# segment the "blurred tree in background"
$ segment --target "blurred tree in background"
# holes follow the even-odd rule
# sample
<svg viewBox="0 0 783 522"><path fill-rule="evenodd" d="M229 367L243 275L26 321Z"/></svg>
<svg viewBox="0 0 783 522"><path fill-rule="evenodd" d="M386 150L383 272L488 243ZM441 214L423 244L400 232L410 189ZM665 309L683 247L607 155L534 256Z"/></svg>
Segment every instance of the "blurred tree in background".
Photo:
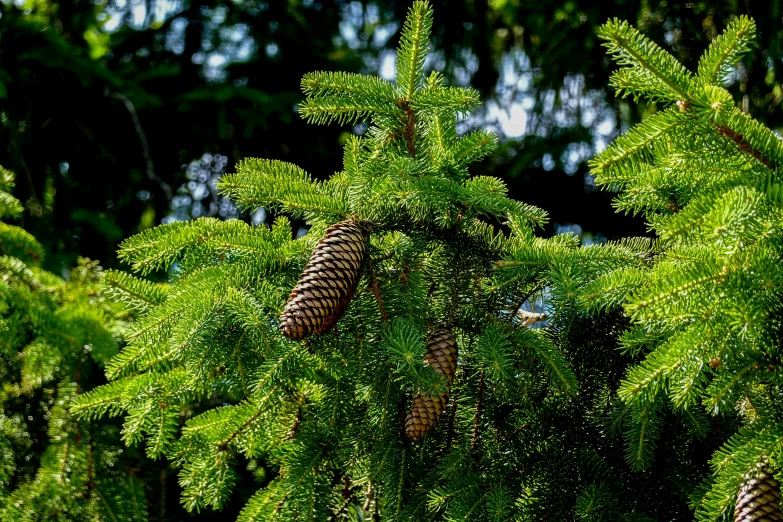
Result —
<svg viewBox="0 0 783 522"><path fill-rule="evenodd" d="M385 1L252 1L116 0L105 2L26 0L2 0L0 26L0 162L19 174L17 195L25 204L24 226L50 250L46 268L62 272L79 254L102 260L107 267L116 265L114 250L120 240L198 202L187 166L206 153L224 155L229 169L240 157L253 156L293 161L322 178L340 168L337 143L347 135L339 129L307 127L295 113L299 80L305 72L323 69L389 74L393 71L393 39L409 2ZM745 62L765 65L738 68L732 87L747 111L776 128L781 121L781 2L777 0L755 6L728 0L693 2L614 1L521 2L517 0L434 1L433 5L442 15L434 36L435 48L427 67L444 70L450 83L478 88L487 102L482 113L468 121L467 128L489 127L498 132L503 144L476 174L493 174L511 181L512 195L547 209L553 218L547 233L572 229L592 241L645 232L640 220L613 215L610 195L596 192L585 163L588 157L654 107L615 100L608 83L609 65L594 30L610 16L628 20L689 66L734 15L749 14L759 22L760 46Z"/></svg>

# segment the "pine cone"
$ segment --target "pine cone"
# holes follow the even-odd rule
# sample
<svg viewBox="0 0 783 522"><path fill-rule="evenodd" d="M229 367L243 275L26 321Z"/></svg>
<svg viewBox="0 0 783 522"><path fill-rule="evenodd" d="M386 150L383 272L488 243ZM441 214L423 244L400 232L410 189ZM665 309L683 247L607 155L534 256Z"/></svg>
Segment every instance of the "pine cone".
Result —
<svg viewBox="0 0 783 522"><path fill-rule="evenodd" d="M425 363L433 368L435 372L445 376L447 388L451 386L456 371L458 351L456 339L453 333L447 328L442 328L433 332L428 343L425 358ZM427 397L421 394L414 398L411 413L406 417L405 428L406 436L410 439L418 439L424 436L434 425L444 411L448 398L448 391L439 396Z"/></svg>
<svg viewBox="0 0 783 522"><path fill-rule="evenodd" d="M280 319L280 329L284 336L293 340L300 340L313 334L321 334L332 328L342 316L350 301L360 278L360 268L366 252L366 235L356 222L349 220L332 225L318 243L297 284L292 291Z"/></svg>
<svg viewBox="0 0 783 522"><path fill-rule="evenodd" d="M783 520L783 513L780 509L780 487L778 482L774 479L773 474L766 464L759 464L757 473L744 482L738 495L735 513L735 522L770 522Z"/></svg>

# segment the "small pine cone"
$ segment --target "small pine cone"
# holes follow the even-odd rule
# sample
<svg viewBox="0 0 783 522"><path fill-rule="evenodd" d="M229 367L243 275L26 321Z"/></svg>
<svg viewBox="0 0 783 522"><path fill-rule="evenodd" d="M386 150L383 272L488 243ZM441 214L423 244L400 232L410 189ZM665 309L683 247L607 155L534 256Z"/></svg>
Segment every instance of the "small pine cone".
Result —
<svg viewBox="0 0 783 522"><path fill-rule="evenodd" d="M453 333L447 328L442 328L433 332L428 343L425 358L425 364L431 366L435 372L445 376L447 388L451 386L456 371L458 352L456 339ZM439 396L427 397L421 394L414 398L411 413L406 417L405 428L406 436L410 439L418 439L424 436L436 423L446 407L449 392L445 392Z"/></svg>
<svg viewBox="0 0 783 522"><path fill-rule="evenodd" d="M360 278L360 268L366 252L366 234L355 221L347 220L331 226L317 244L297 284L292 291L280 319L280 329L284 336L292 340L300 340L313 334L321 334L332 328L340 318L349 304Z"/></svg>
<svg viewBox="0 0 783 522"><path fill-rule="evenodd" d="M757 472L751 476L746 477L738 496L735 512L735 522L770 522L783 520L783 513L780 508L780 487L778 481L774 480L773 474L766 464L759 464Z"/></svg>

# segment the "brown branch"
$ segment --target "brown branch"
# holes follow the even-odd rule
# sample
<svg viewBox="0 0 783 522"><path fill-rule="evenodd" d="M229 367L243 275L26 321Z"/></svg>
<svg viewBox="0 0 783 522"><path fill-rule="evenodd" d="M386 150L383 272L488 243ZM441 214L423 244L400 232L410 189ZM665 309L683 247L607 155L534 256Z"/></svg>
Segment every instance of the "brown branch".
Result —
<svg viewBox="0 0 783 522"><path fill-rule="evenodd" d="M362 507L363 511L370 511L370 506L374 498L373 487L372 479L368 479L368 488L366 494L366 500Z"/></svg>
<svg viewBox="0 0 783 522"><path fill-rule="evenodd" d="M406 140L408 148L408 151L411 157L416 157L415 144L415 114L411 106L410 101L406 100L397 100L397 107L405 112L405 116L403 121L404 127L402 134Z"/></svg>
<svg viewBox="0 0 783 522"><path fill-rule="evenodd" d="M517 317L516 311L519 311L527 300L528 300L531 294L527 294L529 295L525 295L523 299L512 309L510 314L509 316L508 323L513 323L514 318Z"/></svg>
<svg viewBox="0 0 783 522"><path fill-rule="evenodd" d="M773 170L776 170L776 165L770 161L770 159L762 154L758 149L754 149L748 141L744 139L744 135L734 132L732 129L725 125L717 125L717 129L720 134L729 138L735 143L736 143L739 150L744 153L749 154L766 166Z"/></svg>
<svg viewBox="0 0 783 522"><path fill-rule="evenodd" d="M460 205L460 209L457 216L455 224L455 227L459 225L463 217L464 213L467 208L467 207L464 203Z"/></svg>
<svg viewBox="0 0 783 522"><path fill-rule="evenodd" d="M154 172L154 167L148 141L145 133L142 127L136 110L133 104L128 97L120 93L111 92L107 87L103 96L116 99L123 103L130 115L134 125L135 130L141 144L146 165L147 177L158 184L164 192L169 201L172 197L172 191L170 185L164 181Z"/></svg>
<svg viewBox="0 0 783 522"><path fill-rule="evenodd" d="M515 431L510 434L507 435L500 441L503 442L507 441L515 436L522 431L530 427L532 424L531 422L527 422L518 427Z"/></svg>
<svg viewBox="0 0 783 522"><path fill-rule="evenodd" d="M428 289L427 298L426 300L429 301L432 296L437 288L437 283L433 281Z"/></svg>
<svg viewBox="0 0 783 522"><path fill-rule="evenodd" d="M302 420L302 405L297 410L296 416L293 424L287 435L289 439L293 440L298 432L299 427Z"/></svg>

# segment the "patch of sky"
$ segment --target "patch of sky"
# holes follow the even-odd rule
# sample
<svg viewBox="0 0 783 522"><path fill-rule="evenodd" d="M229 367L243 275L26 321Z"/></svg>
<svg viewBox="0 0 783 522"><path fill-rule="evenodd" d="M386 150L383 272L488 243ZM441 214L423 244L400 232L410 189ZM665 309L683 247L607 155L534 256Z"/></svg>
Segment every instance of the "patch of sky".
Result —
<svg viewBox="0 0 783 522"><path fill-rule="evenodd" d="M574 175L578 170L581 164L588 160L592 155L593 150L591 144L583 142L575 142L567 145L561 156L560 160L563 167L564 172L569 175Z"/></svg>
<svg viewBox="0 0 783 522"><path fill-rule="evenodd" d="M185 31L188 25L188 19L181 17L173 19L169 26L169 29L166 33L164 39L164 48L169 51L177 55L179 55L183 53L185 49L185 40L184 42Z"/></svg>
<svg viewBox="0 0 783 522"><path fill-rule="evenodd" d="M270 42L270 43L266 45L265 50L266 55L270 58L273 58L278 56L279 52L279 47L276 43L272 42Z"/></svg>
<svg viewBox="0 0 783 522"><path fill-rule="evenodd" d="M250 218L252 223L255 225L260 225L264 223L266 219L267 214L265 208L261 207L251 214Z"/></svg>
<svg viewBox="0 0 783 522"><path fill-rule="evenodd" d="M228 7L219 5L214 7L201 6L200 11L203 18L204 37L200 49L193 54L192 59L193 63L203 65L203 75L208 81L219 82L227 80L226 68L230 63L248 61L257 50L257 46L250 33L250 28L244 23L225 25L228 17ZM180 0L162 0L152 3L151 9L147 2L140 0L117 0L106 7L102 29L107 32L113 32L126 25L137 30L161 25L167 20L178 15L184 9L184 2ZM173 19L164 35L164 48L175 54L182 54L185 50L185 38L188 22L184 17ZM268 4L261 2L246 6L249 12L257 13L268 9ZM266 46L265 50L269 56L278 54L274 44ZM276 21L270 21L270 32L274 32ZM236 1L240 5L246 2Z"/></svg>
<svg viewBox="0 0 783 522"><path fill-rule="evenodd" d="M547 316L544 320L534 323L529 327L532 329L545 328L549 323L554 312L554 308L551 303L551 292L550 287L546 286L541 292L529 298L520 306L519 310L522 311L532 313L539 313L543 312L547 314Z"/></svg>
<svg viewBox="0 0 783 522"><path fill-rule="evenodd" d="M205 153L202 157L182 166L187 181L179 186L171 202L169 214L162 219L161 223L165 224L177 221L184 221L206 216L218 216L224 219L238 218L241 214L234 203L218 194L217 183L224 172L229 159L224 155ZM250 217L251 221L257 225L263 223L266 217L265 209L257 209ZM143 201L149 198L149 193L144 194L141 190L136 196Z"/></svg>
<svg viewBox="0 0 783 522"><path fill-rule="evenodd" d="M556 166L556 162L551 154L547 153L543 155L541 162L542 168L546 171L553 171Z"/></svg>
<svg viewBox="0 0 783 522"><path fill-rule="evenodd" d="M115 0L106 6L106 16L101 29L107 32L113 32L117 30L123 25L127 25L134 29L142 29L152 26L159 26L172 16L182 11L185 3L181 0L161 0L151 3L141 0Z"/></svg>
<svg viewBox="0 0 783 522"><path fill-rule="evenodd" d="M590 246L590 245L606 243L607 239L604 235L585 231L579 224L569 223L554 223L555 234L572 234L578 237L583 246Z"/></svg>
<svg viewBox="0 0 783 522"><path fill-rule="evenodd" d="M396 72L396 52L392 50L385 50L380 53L379 61L380 63L378 74L384 79L388 81L394 81Z"/></svg>

